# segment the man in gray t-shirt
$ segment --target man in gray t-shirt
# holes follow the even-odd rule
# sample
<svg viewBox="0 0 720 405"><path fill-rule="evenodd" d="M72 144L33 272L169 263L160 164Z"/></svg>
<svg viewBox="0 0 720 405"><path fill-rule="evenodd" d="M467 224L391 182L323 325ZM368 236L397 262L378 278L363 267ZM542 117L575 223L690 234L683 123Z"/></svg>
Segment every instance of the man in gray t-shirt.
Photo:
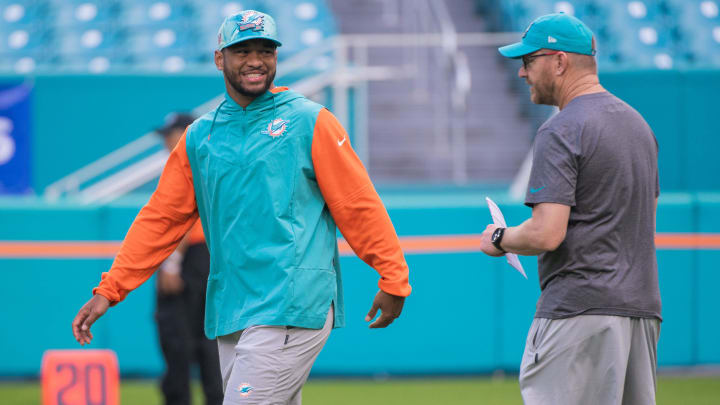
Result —
<svg viewBox="0 0 720 405"><path fill-rule="evenodd" d="M598 82L593 34L579 19L560 13L540 17L531 24L520 42L499 49L504 56L523 60L518 75L529 83L532 102L559 106L560 111L539 129L535 140L533 164L525 202L532 208L532 217L517 227L501 228L490 224L482 235L482 251L491 256L501 256L507 252L538 256L541 295L527 340L520 371L520 387L525 404L640 405L655 403L656 353L661 311L654 240L657 199L659 193L657 161L658 146L652 131L637 111L605 90Z"/></svg>
<svg viewBox="0 0 720 405"><path fill-rule="evenodd" d="M556 203L571 207L564 241L554 250L539 254L539 276L542 293L537 306L536 317L556 319L582 314L598 314L660 319L660 301L654 240L654 220L655 200L658 196L657 145L654 135L642 117L631 107L607 91L577 96L539 129L534 146L534 161L525 202L532 207L540 203Z"/></svg>

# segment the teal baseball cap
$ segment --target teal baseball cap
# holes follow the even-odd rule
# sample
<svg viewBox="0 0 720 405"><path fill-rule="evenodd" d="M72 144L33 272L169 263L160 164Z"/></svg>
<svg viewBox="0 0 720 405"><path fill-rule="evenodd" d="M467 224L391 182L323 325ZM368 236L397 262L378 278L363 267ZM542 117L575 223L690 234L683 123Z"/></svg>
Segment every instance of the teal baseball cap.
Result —
<svg viewBox="0 0 720 405"><path fill-rule="evenodd" d="M499 52L506 57L516 59L544 48L567 52L589 55L594 55L593 42L593 33L584 23L575 17L561 12L542 16L533 21L525 31L520 42L498 48Z"/></svg>
<svg viewBox="0 0 720 405"><path fill-rule="evenodd" d="M218 33L218 45L217 49L221 50L227 47L247 40L256 39L266 39L272 41L278 46L282 45L277 36L277 27L273 18L267 14L253 10L244 10L226 17L221 26Z"/></svg>

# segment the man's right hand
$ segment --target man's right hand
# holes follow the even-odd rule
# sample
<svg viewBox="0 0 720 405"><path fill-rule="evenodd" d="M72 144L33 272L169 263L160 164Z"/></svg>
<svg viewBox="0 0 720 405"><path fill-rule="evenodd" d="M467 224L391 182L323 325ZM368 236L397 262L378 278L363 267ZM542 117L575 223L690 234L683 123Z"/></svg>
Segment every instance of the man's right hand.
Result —
<svg viewBox="0 0 720 405"><path fill-rule="evenodd" d="M100 294L95 294L79 311L72 323L72 328L75 339L82 345L90 343L93 337L90 328L92 324L106 312L110 304L109 300Z"/></svg>

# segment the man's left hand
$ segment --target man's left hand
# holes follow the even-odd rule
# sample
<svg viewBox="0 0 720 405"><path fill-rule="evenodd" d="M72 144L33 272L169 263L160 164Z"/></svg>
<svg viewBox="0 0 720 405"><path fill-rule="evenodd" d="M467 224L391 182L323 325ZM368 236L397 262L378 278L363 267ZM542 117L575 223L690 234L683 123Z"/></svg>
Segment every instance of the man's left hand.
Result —
<svg viewBox="0 0 720 405"><path fill-rule="evenodd" d="M391 324L395 319L399 317L403 309L405 297L392 295L380 290L376 295L372 306L365 319L366 323L370 321L376 316L378 310L380 310L381 314L376 321L369 325L370 328L384 328Z"/></svg>
<svg viewBox="0 0 720 405"><path fill-rule="evenodd" d="M496 248L492 243L491 240L493 232L499 227L495 225L491 224L486 227L485 231L481 234L481 243L480 247L482 251L486 254L490 256L497 257L503 256L505 253Z"/></svg>

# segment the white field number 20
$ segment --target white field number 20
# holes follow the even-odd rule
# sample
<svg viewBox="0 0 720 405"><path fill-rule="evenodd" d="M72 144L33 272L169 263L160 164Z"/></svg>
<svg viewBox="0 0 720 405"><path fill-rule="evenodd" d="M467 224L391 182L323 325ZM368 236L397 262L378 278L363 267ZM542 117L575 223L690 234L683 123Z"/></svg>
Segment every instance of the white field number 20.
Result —
<svg viewBox="0 0 720 405"><path fill-rule="evenodd" d="M15 151L15 143L13 139L10 135L13 129L13 122L9 119L5 117L0 117L0 165L3 165L10 161L14 155Z"/></svg>

